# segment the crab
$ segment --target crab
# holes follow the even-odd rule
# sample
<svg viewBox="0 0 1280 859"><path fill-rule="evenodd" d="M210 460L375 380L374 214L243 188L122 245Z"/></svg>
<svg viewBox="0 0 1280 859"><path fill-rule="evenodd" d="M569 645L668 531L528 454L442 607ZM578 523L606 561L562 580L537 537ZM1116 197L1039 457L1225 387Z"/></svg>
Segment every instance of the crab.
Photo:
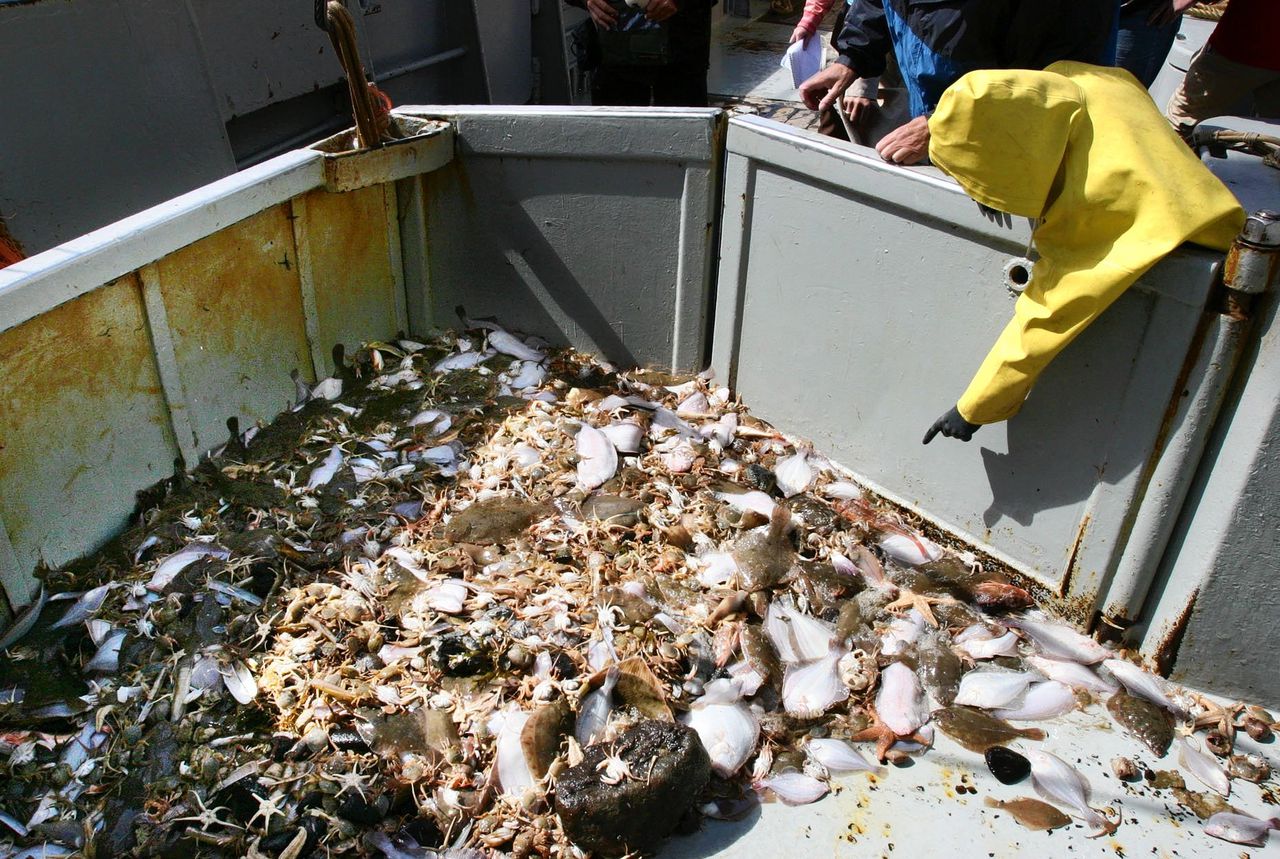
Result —
<svg viewBox="0 0 1280 859"><path fill-rule="evenodd" d="M616 785L627 779L639 780L628 763L616 754L616 748L611 748L609 754L596 766L597 772L601 772L600 781L605 784Z"/></svg>

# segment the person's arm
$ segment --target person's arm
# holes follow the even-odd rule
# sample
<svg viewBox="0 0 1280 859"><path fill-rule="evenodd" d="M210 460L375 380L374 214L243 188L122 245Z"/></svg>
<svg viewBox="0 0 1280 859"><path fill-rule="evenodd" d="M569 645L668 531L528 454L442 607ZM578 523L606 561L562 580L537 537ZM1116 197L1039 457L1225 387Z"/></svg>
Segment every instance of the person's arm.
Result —
<svg viewBox="0 0 1280 859"><path fill-rule="evenodd" d="M839 55L834 62L801 84L799 94L808 108L821 111L831 107L858 77L877 77L884 71L886 64L885 58L892 45L882 0L854 0L847 13L844 25L835 42Z"/></svg>
<svg viewBox="0 0 1280 859"><path fill-rule="evenodd" d="M834 41L838 56L834 62L851 68L857 77L879 77L885 71L887 54L894 49L882 0L854 0L846 16L843 28Z"/></svg>
<svg viewBox="0 0 1280 859"><path fill-rule="evenodd" d="M790 38L791 43L808 39L816 33L819 25L836 0L806 0L803 12L800 20L797 24Z"/></svg>

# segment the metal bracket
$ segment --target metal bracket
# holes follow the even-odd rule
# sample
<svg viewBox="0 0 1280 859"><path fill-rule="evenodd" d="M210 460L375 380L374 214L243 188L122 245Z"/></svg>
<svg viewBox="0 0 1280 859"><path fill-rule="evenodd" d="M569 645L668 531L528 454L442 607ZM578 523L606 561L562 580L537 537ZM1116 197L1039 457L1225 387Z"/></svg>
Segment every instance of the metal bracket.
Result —
<svg viewBox="0 0 1280 859"><path fill-rule="evenodd" d="M1268 290L1275 279L1280 262L1280 214L1270 210L1262 210L1249 216L1227 255L1224 271L1224 283L1227 289L1248 296L1255 296Z"/></svg>

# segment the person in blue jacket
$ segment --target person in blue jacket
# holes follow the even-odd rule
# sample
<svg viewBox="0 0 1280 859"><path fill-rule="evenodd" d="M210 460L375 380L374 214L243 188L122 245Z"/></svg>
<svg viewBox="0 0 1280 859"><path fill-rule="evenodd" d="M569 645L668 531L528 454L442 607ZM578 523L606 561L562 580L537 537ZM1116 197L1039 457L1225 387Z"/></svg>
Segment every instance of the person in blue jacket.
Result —
<svg viewBox="0 0 1280 859"><path fill-rule="evenodd" d="M929 147L928 119L945 89L967 72L982 69L1040 69L1059 60L1074 60L1110 66L1114 59L1119 0L854 0L835 43L839 58L800 86L800 95L810 109L823 110L831 106L854 80L881 75L889 50L896 57L908 94L912 119L877 142L876 149L887 162L912 165L925 159Z"/></svg>

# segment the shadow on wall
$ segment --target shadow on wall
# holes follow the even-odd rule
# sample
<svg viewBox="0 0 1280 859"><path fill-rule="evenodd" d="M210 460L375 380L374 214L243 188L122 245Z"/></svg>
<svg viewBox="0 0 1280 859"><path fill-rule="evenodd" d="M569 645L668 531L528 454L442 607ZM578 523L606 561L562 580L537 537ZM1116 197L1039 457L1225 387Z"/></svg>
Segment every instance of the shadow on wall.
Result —
<svg viewBox="0 0 1280 859"><path fill-rule="evenodd" d="M671 161L576 161L503 157L473 157L455 162L428 180L430 263L429 305L435 321L447 324L453 306L464 304L472 315L493 316L508 325L576 348L597 352L620 366L665 366L671 362L673 335L672 317L677 298L680 214L685 164ZM465 283L450 274L467 272ZM658 231L640 226L662 224Z"/></svg>

